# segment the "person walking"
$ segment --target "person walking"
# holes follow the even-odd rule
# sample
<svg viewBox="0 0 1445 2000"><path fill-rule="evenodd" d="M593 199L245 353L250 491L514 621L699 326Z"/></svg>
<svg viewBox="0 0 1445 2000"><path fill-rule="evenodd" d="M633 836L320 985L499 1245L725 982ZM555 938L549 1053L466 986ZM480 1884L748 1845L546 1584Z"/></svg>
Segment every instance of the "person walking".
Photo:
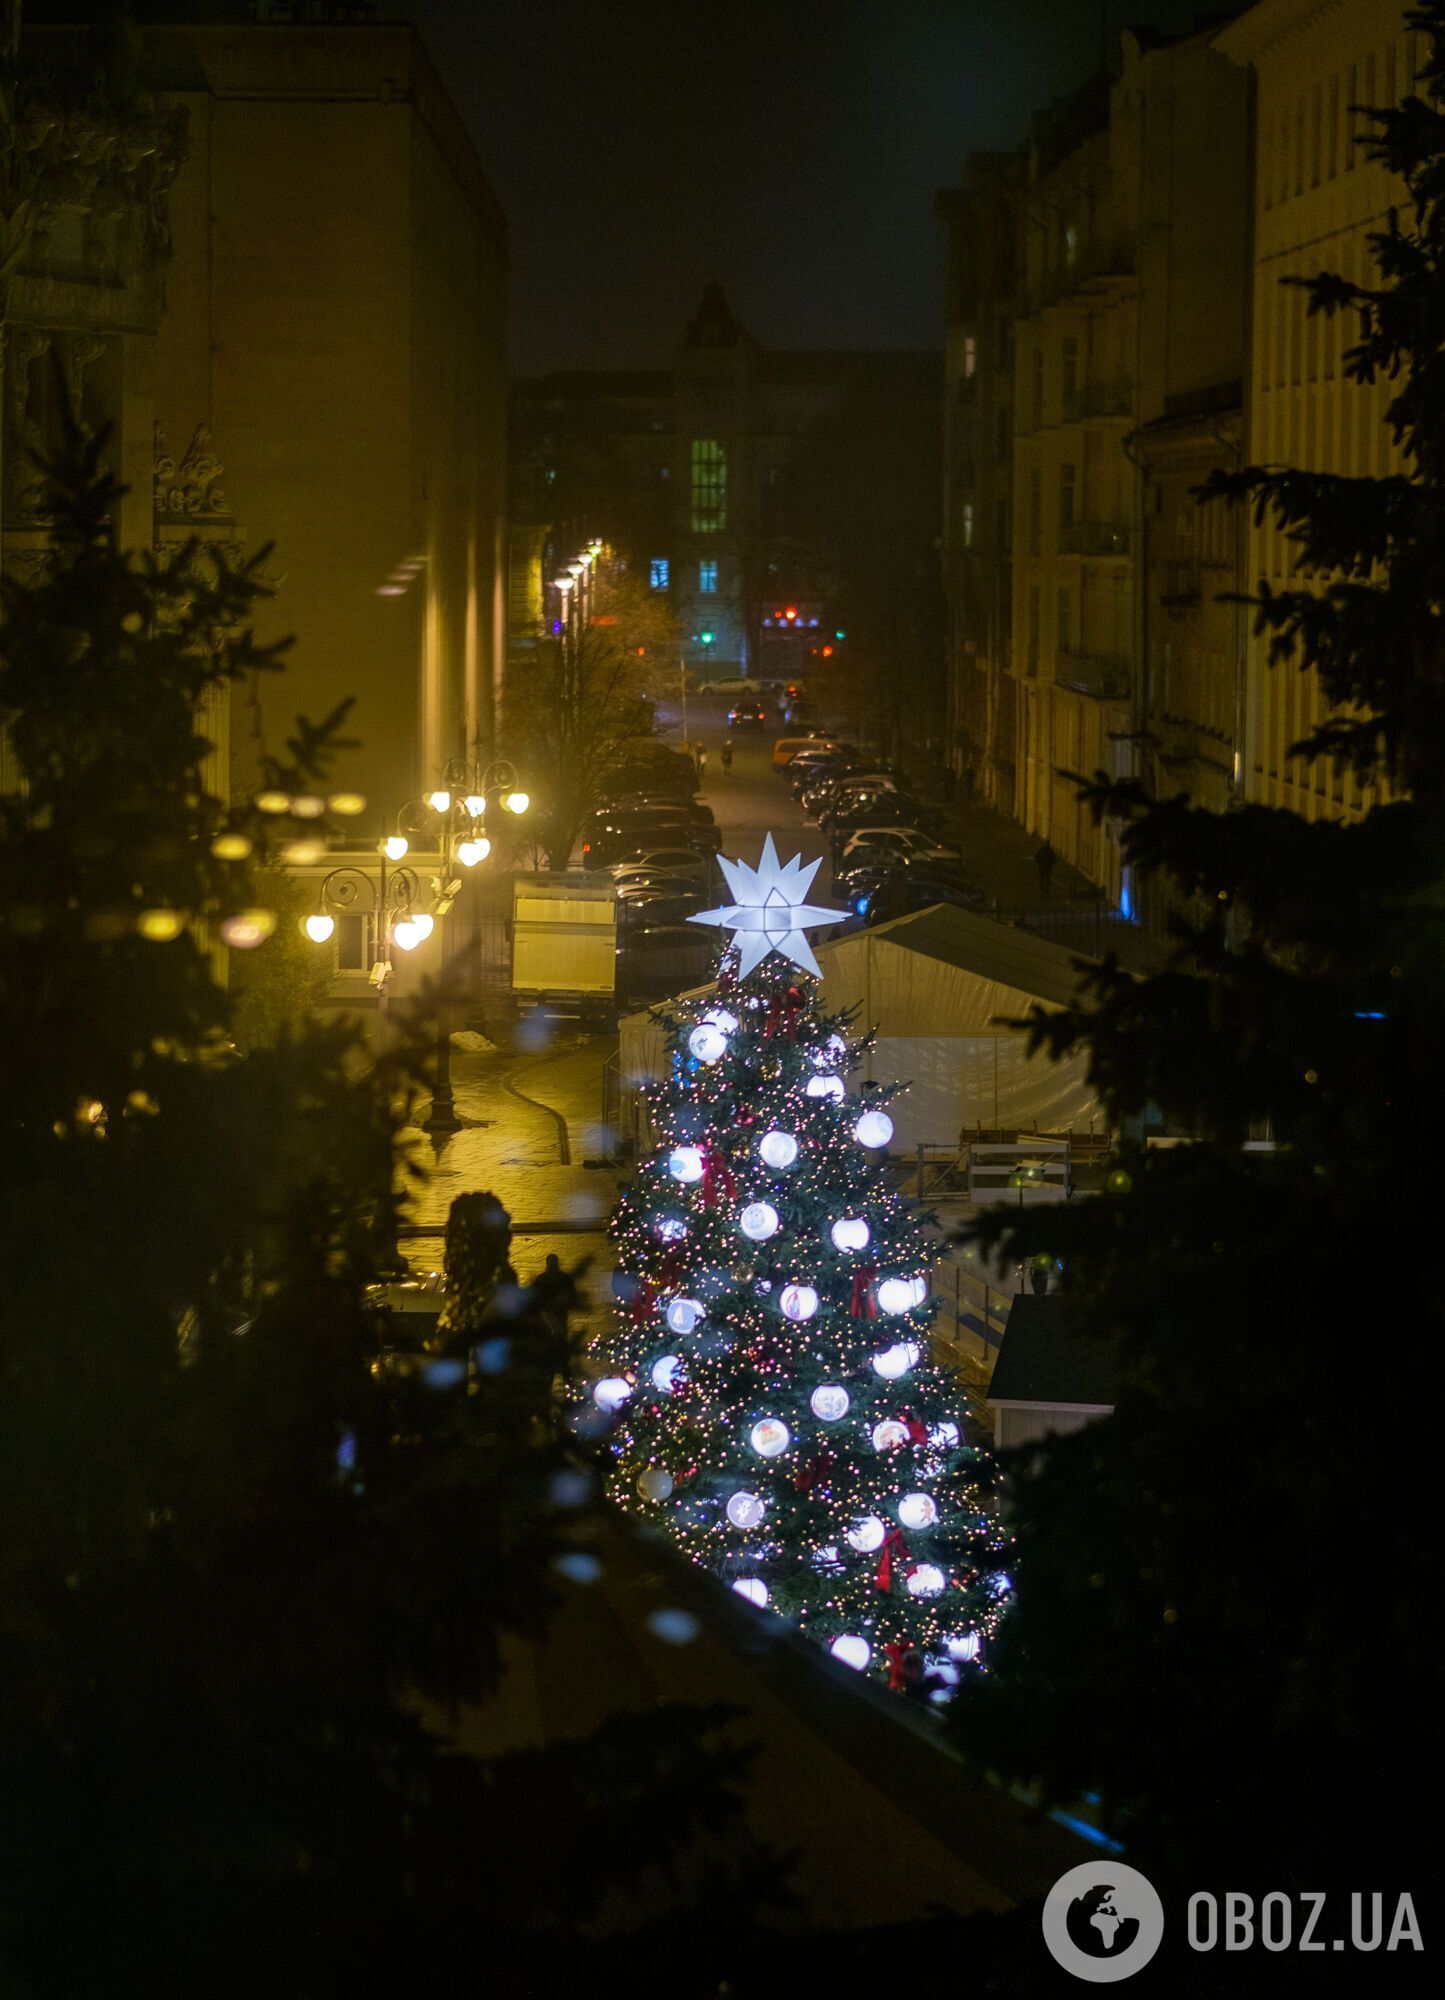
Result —
<svg viewBox="0 0 1445 2000"><path fill-rule="evenodd" d="M734 747L732 739L728 738L724 742L720 753L722 770L724 775L730 775L734 756Z"/></svg>
<svg viewBox="0 0 1445 2000"><path fill-rule="evenodd" d="M707 765L707 752L705 747L699 746L695 753L695 763L698 783L700 787L705 780Z"/></svg>
<svg viewBox="0 0 1445 2000"><path fill-rule="evenodd" d="M1033 856L1038 874L1041 894L1046 898L1051 895L1051 882L1057 855L1046 837Z"/></svg>

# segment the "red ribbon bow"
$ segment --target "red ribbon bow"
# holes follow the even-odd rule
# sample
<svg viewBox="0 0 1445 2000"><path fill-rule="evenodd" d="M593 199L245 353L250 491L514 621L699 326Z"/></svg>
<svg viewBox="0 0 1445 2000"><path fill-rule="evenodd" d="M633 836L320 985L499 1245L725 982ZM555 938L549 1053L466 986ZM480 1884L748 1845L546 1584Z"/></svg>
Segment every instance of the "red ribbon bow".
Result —
<svg viewBox="0 0 1445 2000"><path fill-rule="evenodd" d="M837 1459L833 1451L825 1449L816 1454L799 1469L794 1481L797 1491L806 1494L811 1493L814 1487L826 1479Z"/></svg>
<svg viewBox="0 0 1445 2000"><path fill-rule="evenodd" d="M873 1264L858 1266L854 1273L849 1315L855 1319L862 1317L872 1319L877 1317L877 1306L872 1287L878 1273L878 1266Z"/></svg>
<svg viewBox="0 0 1445 2000"><path fill-rule="evenodd" d="M903 1664L909 1648L905 1643L895 1641L886 1643L883 1650L889 1669L889 1691L900 1692L904 1690L905 1682L903 1671Z"/></svg>
<svg viewBox="0 0 1445 2000"><path fill-rule="evenodd" d="M774 994L769 999L767 1020L763 1040L769 1042L780 1028L784 1028L789 1039L796 1040L798 1017L803 1005L803 995L797 987L789 987L784 995Z"/></svg>
<svg viewBox="0 0 1445 2000"><path fill-rule="evenodd" d="M703 1160L702 1191L704 1207L715 1207L723 1194L732 1199L737 1194L736 1181L728 1165L724 1152L716 1140L708 1140L702 1148Z"/></svg>
<svg viewBox="0 0 1445 2000"><path fill-rule="evenodd" d="M927 1443L928 1433L925 1425L911 1409L902 1408L897 1411L897 1418L907 1429L909 1440L913 1445L922 1445Z"/></svg>
<svg viewBox="0 0 1445 2000"><path fill-rule="evenodd" d="M905 1578L912 1575L918 1566L909 1553L905 1537L900 1528L894 1528L886 1535L875 1574L876 1587L886 1592L892 1589L893 1563L896 1554Z"/></svg>

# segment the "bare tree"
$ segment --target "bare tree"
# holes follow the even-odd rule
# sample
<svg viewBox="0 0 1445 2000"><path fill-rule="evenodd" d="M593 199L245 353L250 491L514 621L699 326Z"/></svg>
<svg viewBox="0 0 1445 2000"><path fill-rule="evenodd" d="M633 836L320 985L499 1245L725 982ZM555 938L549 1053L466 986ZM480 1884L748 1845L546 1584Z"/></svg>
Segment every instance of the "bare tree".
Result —
<svg viewBox="0 0 1445 2000"><path fill-rule="evenodd" d="M525 663L509 669L504 706L504 733L511 753L526 772L536 800L538 837L552 867L565 867L586 817L602 801L609 781L632 759L639 739L654 735L653 706L678 658L678 633L666 604L620 566L603 561L584 620L574 620L561 635L543 640Z"/></svg>

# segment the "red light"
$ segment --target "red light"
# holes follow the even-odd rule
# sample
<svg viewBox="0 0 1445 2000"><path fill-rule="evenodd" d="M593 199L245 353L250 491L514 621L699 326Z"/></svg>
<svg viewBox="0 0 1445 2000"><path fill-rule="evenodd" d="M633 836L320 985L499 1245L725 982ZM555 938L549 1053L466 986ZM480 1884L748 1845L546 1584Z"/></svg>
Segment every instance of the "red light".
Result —
<svg viewBox="0 0 1445 2000"><path fill-rule="evenodd" d="M823 658L832 657L834 652L833 645L825 645L821 650Z"/></svg>
<svg viewBox="0 0 1445 2000"><path fill-rule="evenodd" d="M790 621L796 620L797 616L796 607L788 607L786 611L786 618Z"/></svg>
<svg viewBox="0 0 1445 2000"><path fill-rule="evenodd" d="M778 620L782 620L784 616L784 612L780 609L775 612L774 617Z"/></svg>

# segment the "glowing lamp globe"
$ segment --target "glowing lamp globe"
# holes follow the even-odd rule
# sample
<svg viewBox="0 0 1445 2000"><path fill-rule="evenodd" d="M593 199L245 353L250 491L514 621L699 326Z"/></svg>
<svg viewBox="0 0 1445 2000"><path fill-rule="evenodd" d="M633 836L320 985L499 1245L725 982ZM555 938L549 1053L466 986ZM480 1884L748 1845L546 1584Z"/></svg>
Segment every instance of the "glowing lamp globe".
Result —
<svg viewBox="0 0 1445 2000"><path fill-rule="evenodd" d="M440 789L428 794L428 803L433 810L439 814L449 813L452 803L452 796L449 790Z"/></svg>
<svg viewBox="0 0 1445 2000"><path fill-rule="evenodd" d="M636 1484L644 1497L659 1501L666 1499L673 1492L674 1484L672 1476L665 1469L653 1467L645 1470L640 1474Z"/></svg>
<svg viewBox="0 0 1445 2000"><path fill-rule="evenodd" d="M854 1136L862 1147L873 1149L885 1147L891 1142L894 1131L893 1121L883 1111L869 1110L861 1115L854 1127Z"/></svg>
<svg viewBox="0 0 1445 2000"><path fill-rule="evenodd" d="M380 844L380 851L391 861L398 862L404 858L409 848L409 841L405 835L391 835L383 838Z"/></svg>
<svg viewBox="0 0 1445 2000"><path fill-rule="evenodd" d="M791 1436L786 1425L779 1418L769 1417L761 1420L753 1426L750 1435L750 1444L760 1457L771 1459L786 1451L791 1441Z"/></svg>
<svg viewBox="0 0 1445 2000"><path fill-rule="evenodd" d="M761 1524L764 1514L764 1501L756 1494L745 1491L738 1491L731 1495L726 1505L727 1518L733 1526L746 1530L753 1529Z"/></svg>
<svg viewBox="0 0 1445 2000"><path fill-rule="evenodd" d="M906 1581L909 1594L921 1598L933 1598L939 1596L947 1586L944 1572L934 1564L919 1564Z"/></svg>
<svg viewBox="0 0 1445 2000"><path fill-rule="evenodd" d="M876 1450L883 1453L896 1448L907 1442L908 1432L904 1424L896 1419L889 1418L882 1421L873 1427L871 1440Z"/></svg>
<svg viewBox="0 0 1445 2000"><path fill-rule="evenodd" d="M843 1217L833 1223L831 1230L831 1238L836 1248L843 1252L860 1251L866 1247L870 1239L870 1230L866 1220L856 1217Z"/></svg>
<svg viewBox="0 0 1445 2000"><path fill-rule="evenodd" d="M920 1359L920 1350L914 1342L898 1343L888 1350L874 1355L871 1362L874 1372L884 1380L898 1380Z"/></svg>
<svg viewBox="0 0 1445 2000"><path fill-rule="evenodd" d="M631 1384L623 1377L602 1378L595 1383L592 1392L594 1402L604 1412L613 1413L622 1407L630 1398L633 1392Z"/></svg>
<svg viewBox="0 0 1445 2000"><path fill-rule="evenodd" d="M813 1413L822 1422L835 1422L845 1416L850 1406L850 1400L847 1390L839 1384L825 1384L813 1391L810 1400L810 1407Z"/></svg>
<svg viewBox="0 0 1445 2000"><path fill-rule="evenodd" d="M739 1219L739 1226L744 1234L752 1241L766 1241L778 1231L779 1223L778 1213L768 1202L758 1201L749 1204L744 1208Z"/></svg>
<svg viewBox="0 0 1445 2000"><path fill-rule="evenodd" d="M435 926L435 921L431 913L419 912L412 915L410 920L423 941L431 935Z"/></svg>
<svg viewBox="0 0 1445 2000"><path fill-rule="evenodd" d="M929 1443L939 1450L953 1449L960 1443L960 1433L959 1426L951 1420L946 1420L930 1429L928 1435Z"/></svg>
<svg viewBox="0 0 1445 2000"><path fill-rule="evenodd" d="M888 1315L897 1315L909 1311L920 1302L915 1280L893 1276L880 1281L877 1295L879 1307Z"/></svg>
<svg viewBox="0 0 1445 2000"><path fill-rule="evenodd" d="M871 1657L871 1647L861 1636L846 1634L835 1639L830 1648L832 1655L850 1668L860 1671L866 1668Z"/></svg>
<svg viewBox="0 0 1445 2000"><path fill-rule="evenodd" d="M219 927L220 934L224 942L233 949L252 949L266 941L273 933L276 927L275 913L266 908L253 908L241 912L222 921Z"/></svg>
<svg viewBox="0 0 1445 2000"><path fill-rule="evenodd" d="M845 1094L845 1088L841 1079L833 1075L818 1075L809 1079L806 1088L806 1095L811 1098L841 1101Z"/></svg>
<svg viewBox="0 0 1445 2000"><path fill-rule="evenodd" d="M688 1039L689 1050L698 1061L707 1065L715 1064L727 1052L727 1037L718 1027L704 1022L691 1032Z"/></svg>
<svg viewBox="0 0 1445 2000"><path fill-rule="evenodd" d="M930 1495L920 1492L914 1492L903 1496L898 1505L899 1520L904 1527L916 1530L924 1529L936 1523L938 1517L935 1503Z"/></svg>
<svg viewBox="0 0 1445 2000"><path fill-rule="evenodd" d="M738 1578L732 1585L733 1590L756 1606L765 1607L770 1599L767 1585L761 1578Z"/></svg>
<svg viewBox="0 0 1445 2000"><path fill-rule="evenodd" d="M335 919L328 914L314 911L304 919L303 927L305 935L312 943L323 944L330 940L335 930Z"/></svg>
<svg viewBox="0 0 1445 2000"><path fill-rule="evenodd" d="M401 950L409 952L417 947L423 940L424 934L417 923L409 919L402 919L393 925L392 936L394 941Z"/></svg>
<svg viewBox="0 0 1445 2000"><path fill-rule="evenodd" d="M529 808L530 802L530 795L524 791L516 790L506 795L503 802L507 810L518 816L525 814Z"/></svg>
<svg viewBox="0 0 1445 2000"><path fill-rule="evenodd" d="M689 1184L701 1181L704 1171L704 1157L700 1148L690 1145L682 1145L673 1149L669 1155L668 1170L671 1176L680 1183Z"/></svg>
<svg viewBox="0 0 1445 2000"><path fill-rule="evenodd" d="M665 1315L667 1324L671 1330L684 1334L692 1333L703 1314L703 1309L699 1301L679 1296L668 1303Z"/></svg>
<svg viewBox="0 0 1445 2000"><path fill-rule="evenodd" d="M790 1283L784 1287L780 1296L782 1311L787 1318L795 1322L805 1321L813 1316L818 1309L819 1299L816 1289L806 1284Z"/></svg>
<svg viewBox="0 0 1445 2000"><path fill-rule="evenodd" d="M870 1553L880 1548L884 1542L886 1531L884 1522L877 1515L868 1515L857 1519L847 1532L846 1538L850 1546L860 1553Z"/></svg>
<svg viewBox="0 0 1445 2000"><path fill-rule="evenodd" d="M180 933L184 926L184 918L181 912L165 907L153 907L140 912L136 920L136 928L140 936L148 941L157 942L173 941Z"/></svg>
<svg viewBox="0 0 1445 2000"><path fill-rule="evenodd" d="M650 1377L653 1384L661 1393L668 1394L673 1392L677 1385L676 1378L678 1369L681 1365L681 1356L674 1354L669 1354L661 1357L653 1363L650 1372Z"/></svg>
<svg viewBox="0 0 1445 2000"><path fill-rule="evenodd" d="M487 858L491 850L490 840L483 835L461 840L457 846L457 856L464 867L471 868Z"/></svg>
<svg viewBox="0 0 1445 2000"><path fill-rule="evenodd" d="M792 1135L779 1130L773 1130L766 1133L759 1143L759 1154L764 1164L777 1172L791 1167L798 1157L798 1142Z"/></svg>

